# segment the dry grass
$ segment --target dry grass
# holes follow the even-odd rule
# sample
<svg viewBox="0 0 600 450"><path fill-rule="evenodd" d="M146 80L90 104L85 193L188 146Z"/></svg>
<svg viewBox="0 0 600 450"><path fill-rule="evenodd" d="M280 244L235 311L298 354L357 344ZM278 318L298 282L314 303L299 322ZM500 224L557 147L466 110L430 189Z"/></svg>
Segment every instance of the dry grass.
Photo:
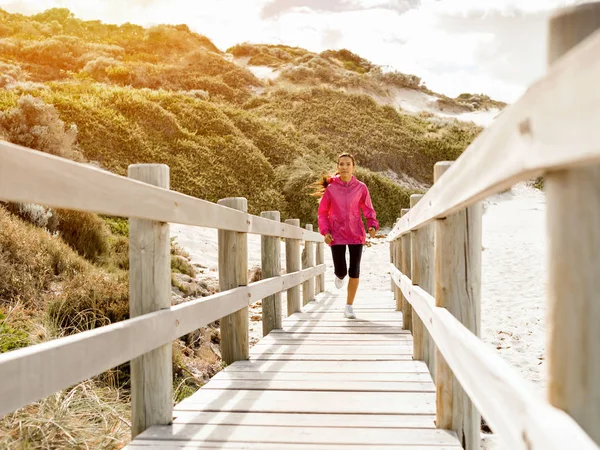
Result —
<svg viewBox="0 0 600 450"><path fill-rule="evenodd" d="M19 410L0 419L0 448L19 450L40 449L114 449L121 448L130 440L130 416L129 399L123 390L111 388L92 380L88 380L70 389L59 392Z"/></svg>

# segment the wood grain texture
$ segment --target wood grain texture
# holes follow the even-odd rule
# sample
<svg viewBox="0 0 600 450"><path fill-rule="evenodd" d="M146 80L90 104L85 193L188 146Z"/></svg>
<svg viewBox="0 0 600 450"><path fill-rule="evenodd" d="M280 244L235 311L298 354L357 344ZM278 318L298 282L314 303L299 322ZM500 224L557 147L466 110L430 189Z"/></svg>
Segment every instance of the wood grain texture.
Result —
<svg viewBox="0 0 600 450"><path fill-rule="evenodd" d="M223 450L323 450L323 444L286 444L278 443L274 444L270 443L243 443L209 442L205 443L196 441L192 443L184 441L172 441L145 439L130 443L125 449L140 449L144 448L166 450L214 450L218 449ZM459 444L453 445L404 445L396 447L401 450L456 450L460 449ZM390 450L390 445L382 445L366 444L360 446L360 450ZM339 445L331 444L326 447L327 450L348 450L349 446L346 444Z"/></svg>
<svg viewBox="0 0 600 450"><path fill-rule="evenodd" d="M480 336L481 284L481 242L482 236L481 205L478 203L435 222L435 292L436 306L445 308L476 336ZM443 357L436 358L436 382L438 398L437 418L440 427L454 430L466 450L480 450L480 427L481 419L479 413L454 376ZM434 167L434 178L436 183L445 171L452 167L450 162L437 162Z"/></svg>
<svg viewBox="0 0 600 450"><path fill-rule="evenodd" d="M489 127L484 129L461 155L446 176L431 187L413 211L401 220L388 235L389 240L395 239L398 235L420 227L438 218L444 217L492 195L503 191L520 181L526 181L552 170L582 167L600 162L600 127L596 126L600 112L600 91L596 88L600 73L600 33L596 32L554 63L544 76L529 87L519 100L504 109Z"/></svg>
<svg viewBox="0 0 600 450"><path fill-rule="evenodd" d="M484 343L444 308L436 307L434 298L418 286L413 286L410 280L390 265L394 279L423 321L436 343L437 347L465 391L507 448L518 450L557 450L567 448L597 450L598 446L593 441L569 415L546 402L536 394L534 386L523 378L492 348Z"/></svg>
<svg viewBox="0 0 600 450"><path fill-rule="evenodd" d="M455 441L455 437L450 433L443 430L429 429L395 428L362 428L356 427L350 434L347 428L330 427L256 426L238 426L205 424L201 425L191 424L174 424L170 427L154 427L146 431L140 439L160 439L169 441L196 442L236 442L243 443L306 444L322 445L326 448L333 444L358 446L369 445L394 445L398 442L402 442L408 445L452 445Z"/></svg>
<svg viewBox="0 0 600 450"><path fill-rule="evenodd" d="M286 252L286 272L291 273L301 269L300 252L300 240L296 239L286 238L285 244ZM294 286L287 291L287 312L288 316L296 312L301 311L302 305L300 286ZM300 227L300 219L287 219L285 223L292 226Z"/></svg>
<svg viewBox="0 0 600 450"><path fill-rule="evenodd" d="M171 266L169 224L133 218L129 220L129 274L130 296L130 317L134 318L145 314L171 308ZM152 425L171 423L173 382L172 367L172 347L170 342L137 357L131 361L131 375L132 439ZM169 189L169 166L156 164L129 165L128 174L130 178L166 189Z"/></svg>
<svg viewBox="0 0 600 450"><path fill-rule="evenodd" d="M321 242L316 242L316 265L325 264L325 244ZM322 274L317 276L316 289L316 295L325 291L325 276L326 275Z"/></svg>
<svg viewBox="0 0 600 450"><path fill-rule="evenodd" d="M247 234L234 231L218 230L218 255L219 287L221 291L232 289L247 285L248 275ZM235 361L249 359L249 326L248 307L247 305L238 310L220 319L220 333L221 339L220 344L222 360L229 365ZM247 211L247 199L240 197L228 198L219 200L217 204L245 212Z"/></svg>
<svg viewBox="0 0 600 450"><path fill-rule="evenodd" d="M425 253L422 247L428 244L423 238L425 230L416 230L409 233L411 241L411 256L410 254L411 279L413 284L418 285L421 283L421 273L426 271L427 267L422 269L421 254ZM425 361L425 352L424 347L428 346L428 342L424 339L424 330L422 322L416 313L413 312L412 319L412 330L414 347L413 352L415 359ZM424 195L418 194L414 194L410 196L410 205L412 209Z"/></svg>
<svg viewBox="0 0 600 450"><path fill-rule="evenodd" d="M314 244L308 241L307 240L304 244L302 255L302 268L307 269L315 265ZM302 299L303 305L307 304L314 299L315 291L315 284L314 279L308 279L303 283L302 288ZM310 224L306 224L305 226L307 230L312 231L314 225Z"/></svg>
<svg viewBox="0 0 600 450"><path fill-rule="evenodd" d="M262 279L281 276L281 247L279 238L270 236L261 236L261 265ZM281 328L282 313L281 308L281 293L277 293L267 297L262 300L262 322L263 336L267 335L272 329ZM280 211L268 211L261 213L261 217L280 222Z"/></svg>
<svg viewBox="0 0 600 450"><path fill-rule="evenodd" d="M411 278L411 238L410 234L406 234L400 237L400 244L402 248L401 253L401 258L399 262L401 271L408 277ZM403 297L402 301L403 323L403 328L412 331L412 308L409 302L407 302ZM401 209L401 216L403 216L409 212L409 209Z"/></svg>
<svg viewBox="0 0 600 450"><path fill-rule="evenodd" d="M545 189L547 194L548 254L548 331L547 344L548 380L547 391L549 402L572 416L596 443L600 444L600 313L598 294L600 290L600 260L597 252L600 247L600 212L597 206L600 201L600 165L594 164L589 167L549 172L545 178ZM596 2L576 6L556 13L550 20L549 33L548 59L551 64L593 33L600 29L600 3ZM574 140L573 149L581 145Z"/></svg>
<svg viewBox="0 0 600 450"><path fill-rule="evenodd" d="M269 220L207 201L117 175L97 168L9 143L0 140L0 199L8 201L35 203L54 207L99 213L127 218L131 217L161 222L177 223L231 231L323 242L323 235L284 224L276 224Z"/></svg>
<svg viewBox="0 0 600 450"><path fill-rule="evenodd" d="M176 412L175 423L213 424L232 425L249 425L253 426L268 425L294 426L299 427L309 426L314 427L334 427L347 428L359 427L382 428L435 428L434 421L435 415L387 415L331 414L312 414L290 413L282 414L270 413L224 413L188 412Z"/></svg>

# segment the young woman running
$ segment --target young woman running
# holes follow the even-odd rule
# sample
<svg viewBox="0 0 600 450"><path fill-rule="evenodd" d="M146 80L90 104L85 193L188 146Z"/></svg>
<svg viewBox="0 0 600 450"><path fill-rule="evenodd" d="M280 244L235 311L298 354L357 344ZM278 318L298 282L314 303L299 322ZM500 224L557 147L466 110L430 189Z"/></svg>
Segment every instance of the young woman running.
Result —
<svg viewBox="0 0 600 450"><path fill-rule="evenodd" d="M367 220L367 225L370 236L374 237L379 226L367 186L363 183L357 180L353 173L356 167L355 160L351 154L343 153L338 156L337 174L332 177L324 176L320 183L322 195L318 210L318 219L319 231L325 238L325 243L331 246L335 277L335 285L339 290L343 285L344 279L348 274L347 302L344 312L345 318L356 319L352 307L359 283L360 265L363 248L365 243L366 235L361 215L361 209ZM346 246L349 251L350 258L348 270L346 262Z"/></svg>

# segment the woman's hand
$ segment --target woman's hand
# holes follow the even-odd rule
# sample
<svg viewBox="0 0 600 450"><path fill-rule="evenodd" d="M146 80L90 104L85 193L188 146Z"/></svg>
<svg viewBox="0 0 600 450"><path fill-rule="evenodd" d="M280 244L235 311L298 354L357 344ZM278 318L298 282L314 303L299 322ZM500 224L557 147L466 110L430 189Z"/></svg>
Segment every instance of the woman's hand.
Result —
<svg viewBox="0 0 600 450"><path fill-rule="evenodd" d="M331 234L326 234L324 238L326 244L328 245L332 243L333 242L333 238Z"/></svg>
<svg viewBox="0 0 600 450"><path fill-rule="evenodd" d="M373 238L375 237L376 233L376 231L374 227L371 227L368 229L370 237Z"/></svg>

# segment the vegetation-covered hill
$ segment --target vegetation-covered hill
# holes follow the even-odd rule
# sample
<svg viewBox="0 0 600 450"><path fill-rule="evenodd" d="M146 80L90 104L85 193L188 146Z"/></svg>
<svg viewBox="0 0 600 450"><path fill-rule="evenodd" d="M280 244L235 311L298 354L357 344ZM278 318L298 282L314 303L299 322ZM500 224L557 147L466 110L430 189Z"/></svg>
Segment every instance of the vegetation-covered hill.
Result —
<svg viewBox="0 0 600 450"><path fill-rule="evenodd" d="M409 114L380 101L406 89L436 97L438 106L464 112L504 107L485 95L464 94L454 99L430 91L417 76L385 70L345 49L318 53L285 46L240 44L222 52L206 37L191 31L187 25L163 25L147 28L127 23L119 26L78 19L67 9L52 9L31 17L0 11L0 139L79 161L92 163L124 176L131 163L164 163L171 167L171 189L212 201L229 196L247 196L251 213L276 209L282 211L282 219L294 217L316 225L316 203L311 186L322 173L335 171L336 155L345 150L356 155L359 165L358 177L368 184L381 225L391 225L402 207L408 207L410 193L431 183L434 162L458 157L481 129L472 123L440 119L431 114ZM0 352L128 318L128 229L126 220L28 205L0 203ZM127 366L93 380L94 385L75 388L73 398L60 394L0 420L0 446L20 448L78 447L82 442L97 448L116 448L128 438L123 397L127 392ZM183 355L199 354L212 361L213 355L176 342L176 396L182 396L196 385ZM173 272L194 275L195 270L173 246ZM278 76L259 80L250 69L263 65L277 71ZM100 409L105 419L100 426L91 410ZM186 290L174 274L173 285ZM45 417L44 427L39 426L39 417Z"/></svg>

